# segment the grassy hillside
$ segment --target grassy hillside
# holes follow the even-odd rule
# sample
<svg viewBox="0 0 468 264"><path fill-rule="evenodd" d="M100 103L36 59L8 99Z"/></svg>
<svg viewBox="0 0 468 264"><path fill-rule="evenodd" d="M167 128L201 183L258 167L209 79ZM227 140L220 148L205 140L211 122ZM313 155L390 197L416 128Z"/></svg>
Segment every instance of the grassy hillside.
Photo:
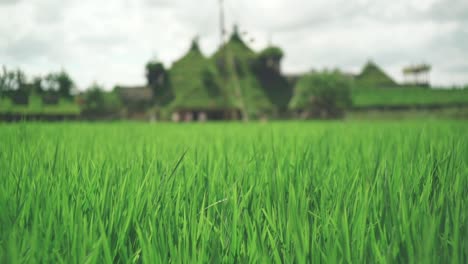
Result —
<svg viewBox="0 0 468 264"><path fill-rule="evenodd" d="M5 263L319 263L465 263L468 256L468 144L467 123L447 122L333 122L299 123L288 122L263 124L220 123L216 124L143 124L137 123L89 124L80 123L56 124L0 124L0 262Z"/></svg>

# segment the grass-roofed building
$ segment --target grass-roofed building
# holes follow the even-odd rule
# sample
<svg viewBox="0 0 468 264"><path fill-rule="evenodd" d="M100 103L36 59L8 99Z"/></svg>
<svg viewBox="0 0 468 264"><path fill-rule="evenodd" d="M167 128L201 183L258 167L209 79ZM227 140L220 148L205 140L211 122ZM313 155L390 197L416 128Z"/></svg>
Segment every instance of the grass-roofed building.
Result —
<svg viewBox="0 0 468 264"><path fill-rule="evenodd" d="M379 67L375 62L369 61L364 67L360 74L357 75L355 79L356 80L355 85L356 83L357 88L391 88L399 86L394 80Z"/></svg>
<svg viewBox="0 0 468 264"><path fill-rule="evenodd" d="M292 97L293 91L293 83L290 82L286 76L281 73L281 61L284 55L282 50L278 47L270 46L260 52L254 61L252 67L253 71L263 90L275 107L276 114L278 117L285 116L288 111L288 105Z"/></svg>
<svg viewBox="0 0 468 264"><path fill-rule="evenodd" d="M235 106L240 109L244 118L247 116L255 118L269 115L274 112L276 108L269 98L252 69L252 64L258 55L247 46L240 36L236 26L228 42L221 46L219 50L212 56L211 60L216 67L221 80L221 86L226 93L227 97L231 98Z"/></svg>
<svg viewBox="0 0 468 264"><path fill-rule="evenodd" d="M214 62L205 57L200 51L197 40L195 38L188 52L180 59L175 62L169 72L170 82L175 98L169 105L168 109L172 114L173 121L186 120L184 121L199 120L238 119L240 110L233 101L231 95L226 92L220 81Z"/></svg>
<svg viewBox="0 0 468 264"><path fill-rule="evenodd" d="M125 86L117 85L114 90L120 101L122 108L121 115L126 118L137 119L151 119L152 114L150 110L154 103L154 94L152 89L146 86Z"/></svg>
<svg viewBox="0 0 468 264"><path fill-rule="evenodd" d="M169 71L169 85L173 96L172 101L161 109L166 117L170 117L176 121L236 119L260 118L270 116L279 116L286 113L288 104L292 94L291 83L281 73L280 63L283 56L281 49L274 47L269 47L259 53L252 50L242 39L235 26L233 33L227 42L222 44L220 48L209 58L205 57L200 49L196 38L187 53L174 63ZM158 97L158 89L154 95Z"/></svg>

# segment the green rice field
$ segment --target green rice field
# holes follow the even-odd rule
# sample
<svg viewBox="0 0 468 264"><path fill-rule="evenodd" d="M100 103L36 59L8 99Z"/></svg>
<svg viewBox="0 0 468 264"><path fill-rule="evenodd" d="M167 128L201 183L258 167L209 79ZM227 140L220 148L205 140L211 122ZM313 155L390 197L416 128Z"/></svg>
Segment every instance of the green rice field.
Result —
<svg viewBox="0 0 468 264"><path fill-rule="evenodd" d="M468 263L468 123L460 121L343 121L333 122L212 123L201 124L139 123L28 123L0 124L0 263Z"/></svg>

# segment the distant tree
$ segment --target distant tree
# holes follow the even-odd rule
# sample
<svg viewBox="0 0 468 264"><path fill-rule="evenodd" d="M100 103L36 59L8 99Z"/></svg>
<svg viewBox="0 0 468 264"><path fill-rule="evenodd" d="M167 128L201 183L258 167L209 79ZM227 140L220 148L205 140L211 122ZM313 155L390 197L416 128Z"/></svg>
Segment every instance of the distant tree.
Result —
<svg viewBox="0 0 468 264"><path fill-rule="evenodd" d="M254 71L258 73L268 73L273 71L276 72L280 72L280 62L284 55L283 51L280 48L276 47L269 47L259 53L255 59L252 64Z"/></svg>
<svg viewBox="0 0 468 264"><path fill-rule="evenodd" d="M58 94L59 86L58 82L57 81L56 75L52 73L51 73L47 75L41 80L41 84L42 88L45 92Z"/></svg>
<svg viewBox="0 0 468 264"><path fill-rule="evenodd" d="M72 92L75 86L73 81L69 75L63 70L57 73L51 73L47 75L44 79L44 90L48 91L49 92L54 92L60 96L60 97L67 98L71 98L72 96Z"/></svg>
<svg viewBox="0 0 468 264"><path fill-rule="evenodd" d="M341 117L344 113L345 109L351 106L351 85L350 80L337 70L309 74L303 77L297 82L294 95L290 103L290 108L304 111L306 117L331 118Z"/></svg>
<svg viewBox="0 0 468 264"><path fill-rule="evenodd" d="M0 74L0 91L5 92L9 91L13 91L24 90L26 87L27 82L25 73L19 69L11 71L10 71L4 66L2 67L2 71Z"/></svg>
<svg viewBox="0 0 468 264"><path fill-rule="evenodd" d="M72 91L75 86L74 82L71 78L66 72L62 70L62 71L58 73L57 78L57 80L59 84L59 89L58 91L60 96L65 97L63 98L68 98L72 97Z"/></svg>
<svg viewBox="0 0 468 264"><path fill-rule="evenodd" d="M283 114L287 113L289 102L292 96L292 86L285 77L281 73L281 63L284 53L280 48L274 47L268 47L259 53L251 62L251 67L265 92L265 93L277 108L279 114Z"/></svg>
<svg viewBox="0 0 468 264"><path fill-rule="evenodd" d="M167 73L165 68L163 64L159 62L151 61L146 64L146 77L148 86L155 87L159 86L163 86L167 81Z"/></svg>
<svg viewBox="0 0 468 264"><path fill-rule="evenodd" d="M89 115L108 115L117 113L121 109L121 104L120 100L116 94L115 91L107 92L103 89L103 87L96 83L93 83L86 91L83 96L83 104L82 102L83 113Z"/></svg>
<svg viewBox="0 0 468 264"><path fill-rule="evenodd" d="M12 90L11 87L12 86L11 83L13 79L5 66L2 67L2 71L0 74L0 96L2 96L6 95L6 92L10 90Z"/></svg>
<svg viewBox="0 0 468 264"><path fill-rule="evenodd" d="M103 109L104 101L104 92L102 88L102 87L95 83L88 88L89 89L85 92L84 101L84 107L86 111L91 112L98 112L102 110Z"/></svg>
<svg viewBox="0 0 468 264"><path fill-rule="evenodd" d="M169 79L169 75L163 64L155 61L151 61L146 64L145 69L145 73L147 81L147 85L153 90L155 99L155 103L161 106L168 104L174 97L171 88Z"/></svg>
<svg viewBox="0 0 468 264"><path fill-rule="evenodd" d="M37 76L35 77L34 77L31 84L32 92L36 93L37 94L43 94L44 92L43 82L43 78L41 76Z"/></svg>
<svg viewBox="0 0 468 264"><path fill-rule="evenodd" d="M0 75L0 96L7 96L11 98L15 104L27 104L31 89L30 85L28 85L26 76L23 71L19 69L10 71L4 66Z"/></svg>

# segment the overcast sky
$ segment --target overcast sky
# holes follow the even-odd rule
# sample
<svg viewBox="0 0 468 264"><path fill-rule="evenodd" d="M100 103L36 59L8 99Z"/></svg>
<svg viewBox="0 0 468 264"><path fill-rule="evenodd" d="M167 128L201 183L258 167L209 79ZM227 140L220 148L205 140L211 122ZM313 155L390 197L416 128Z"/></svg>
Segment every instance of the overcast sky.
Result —
<svg viewBox="0 0 468 264"><path fill-rule="evenodd" d="M257 50L265 47L270 40L285 51L283 71L287 73L299 73L314 69L338 67L345 71L358 72L367 60L372 59L398 80L402 79L401 68L405 65L424 62L432 64L433 68L431 77L434 84L450 85L468 83L468 0L245 0L225 0L227 25L238 23L241 30L248 33L248 40L253 39L252 47ZM206 55L211 55L219 44L218 0L18 0L0 0L0 63L9 67L21 67L29 75L43 74L63 68L68 71L77 83L80 89L84 89L94 81L104 85L109 89L116 84L135 85L144 84L144 65L151 57L161 60L168 66L186 52L193 37L199 34L201 48Z"/></svg>

